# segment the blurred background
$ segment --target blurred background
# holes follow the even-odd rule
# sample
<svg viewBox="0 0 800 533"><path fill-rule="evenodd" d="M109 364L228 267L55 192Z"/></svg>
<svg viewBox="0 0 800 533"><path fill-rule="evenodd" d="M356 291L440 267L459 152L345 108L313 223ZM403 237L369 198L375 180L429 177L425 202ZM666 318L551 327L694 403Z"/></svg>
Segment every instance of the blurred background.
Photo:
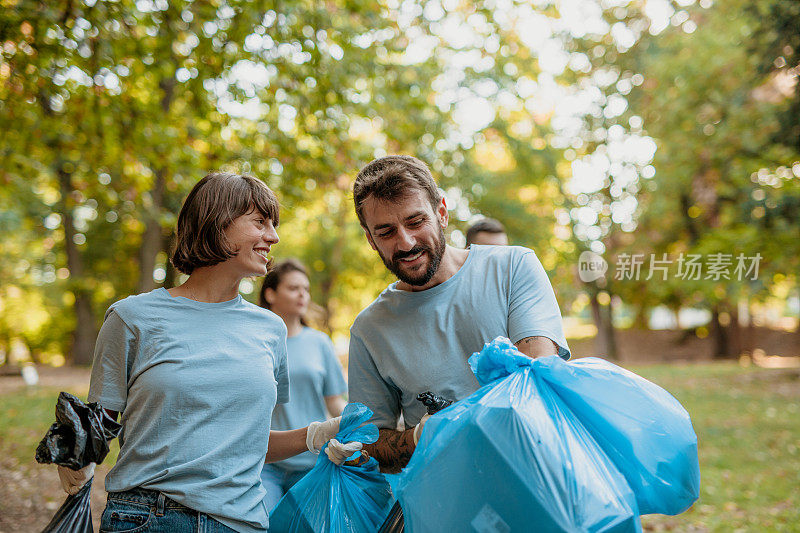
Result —
<svg viewBox="0 0 800 533"><path fill-rule="evenodd" d="M54 472L32 463L33 449L51 421L57 389L85 395L96 334L109 304L128 295L182 282L167 260L180 203L197 180L214 169L254 174L275 190L283 207L275 258L297 257L310 267L316 326L332 335L343 363L347 363L348 329L357 313L393 280L365 240L353 210L351 188L358 169L373 158L392 153L412 154L428 163L451 208L448 242L463 248L467 226L487 216L503 223L511 243L534 248L553 282L574 354L607 357L663 385L688 407L700 436L704 483L702 500L683 516L645 518L645 530L800 530L800 423L800 286L800 3L793 0L329 0L323 1L151 0L0 0L0 449L0 531L38 531L62 501ZM255 301L260 280L245 280L239 290Z"/></svg>

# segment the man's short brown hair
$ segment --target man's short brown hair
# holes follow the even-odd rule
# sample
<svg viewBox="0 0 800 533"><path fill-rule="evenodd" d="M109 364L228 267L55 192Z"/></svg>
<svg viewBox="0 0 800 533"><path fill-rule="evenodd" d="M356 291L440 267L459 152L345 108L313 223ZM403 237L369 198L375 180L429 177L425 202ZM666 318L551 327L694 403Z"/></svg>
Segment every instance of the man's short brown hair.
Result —
<svg viewBox="0 0 800 533"><path fill-rule="evenodd" d="M435 212L441 199L438 189L429 169L425 163L414 157L402 155L390 155L373 160L361 169L357 176L353 187L353 191L356 214L362 226L366 228L363 212L363 204L368 197L373 196L378 200L393 201L407 197L414 189L425 192Z"/></svg>
<svg viewBox="0 0 800 533"><path fill-rule="evenodd" d="M279 204L275 195L260 179L247 175L219 172L207 174L194 186L184 202L179 215L176 232L176 244L171 259L172 264L182 273L189 275L198 267L211 266L225 261L235 256L237 252L226 240L225 231L235 219L256 209L277 226L279 222Z"/></svg>
<svg viewBox="0 0 800 533"><path fill-rule="evenodd" d="M478 233L483 232L495 234L503 234L506 232L504 226L498 220L490 218L483 218L469 227L466 232L466 241L468 246L474 242Z"/></svg>

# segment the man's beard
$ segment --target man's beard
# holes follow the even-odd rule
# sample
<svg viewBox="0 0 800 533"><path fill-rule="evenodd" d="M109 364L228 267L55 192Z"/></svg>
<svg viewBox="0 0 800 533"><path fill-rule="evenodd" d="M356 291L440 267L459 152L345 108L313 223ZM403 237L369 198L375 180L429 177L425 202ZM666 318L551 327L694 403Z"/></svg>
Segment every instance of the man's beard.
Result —
<svg viewBox="0 0 800 533"><path fill-rule="evenodd" d="M443 229L440 225L437 238L434 243L434 247L418 244L408 251L395 253L390 261L380 253L379 254L384 264L400 281L412 286L424 286L430 281L437 271L440 265L445 249L445 237ZM416 275L410 274L402 270L400 259L412 256L420 252L426 253L429 258L428 266L425 272Z"/></svg>

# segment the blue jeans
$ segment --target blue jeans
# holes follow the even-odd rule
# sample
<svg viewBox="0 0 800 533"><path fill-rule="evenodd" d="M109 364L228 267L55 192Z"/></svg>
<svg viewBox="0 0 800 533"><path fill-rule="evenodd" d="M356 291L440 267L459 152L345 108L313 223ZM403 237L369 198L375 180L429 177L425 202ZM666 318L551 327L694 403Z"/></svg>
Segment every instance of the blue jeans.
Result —
<svg viewBox="0 0 800 533"><path fill-rule="evenodd" d="M270 514L277 505L285 493L298 481L307 474L310 469L297 471L286 470L277 466L270 464L264 466L261 475L262 483L267 493L264 502Z"/></svg>
<svg viewBox="0 0 800 533"><path fill-rule="evenodd" d="M121 492L112 492L108 494L107 503L101 519L100 533L235 533L235 531L204 513L190 509L170 499L161 492L137 488Z"/></svg>

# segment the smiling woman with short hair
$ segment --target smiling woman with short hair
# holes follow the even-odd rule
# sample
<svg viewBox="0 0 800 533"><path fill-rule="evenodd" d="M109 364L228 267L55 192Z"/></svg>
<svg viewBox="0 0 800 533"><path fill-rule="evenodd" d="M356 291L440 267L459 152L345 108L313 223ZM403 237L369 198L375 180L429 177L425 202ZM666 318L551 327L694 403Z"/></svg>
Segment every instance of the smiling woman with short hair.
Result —
<svg viewBox="0 0 800 533"><path fill-rule="evenodd" d="M338 431L338 419L293 431L270 431L271 414L277 403L285 403L289 399L285 323L273 313L246 301L238 293L239 282L246 277L266 275L270 264L267 253L279 240L276 230L279 218L277 198L263 182L251 176L212 172L197 183L188 196L179 214L173 264L189 277L182 285L169 289L161 288L117 301L108 310L96 344L89 396L115 417L121 412L120 454L104 483L109 496L99 529L110 532L156 530L161 531L266 532L269 520L260 475L264 462L278 461L308 450L316 452ZM63 487L69 492L77 491L91 476L94 464L78 472L58 467Z"/></svg>

